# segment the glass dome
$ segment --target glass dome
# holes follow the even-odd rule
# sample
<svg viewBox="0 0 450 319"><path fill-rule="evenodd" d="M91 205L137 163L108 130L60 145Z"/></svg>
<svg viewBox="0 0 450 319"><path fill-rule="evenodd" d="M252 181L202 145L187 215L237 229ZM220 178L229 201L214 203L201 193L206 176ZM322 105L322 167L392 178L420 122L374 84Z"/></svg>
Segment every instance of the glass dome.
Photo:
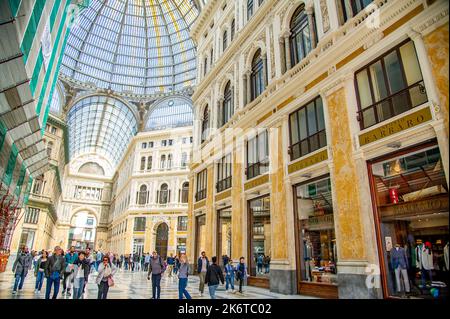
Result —
<svg viewBox="0 0 450 319"><path fill-rule="evenodd" d="M153 106L149 116L147 120L145 128L147 131L165 129L185 126L189 126L193 125L193 114L192 103L186 99L182 98L174 97L175 98L168 99L158 102Z"/></svg>
<svg viewBox="0 0 450 319"><path fill-rule="evenodd" d="M163 94L179 92L194 85L196 74L196 50L188 31L198 15L198 1L186 0L93 0L89 6L82 12L70 31L60 73L63 78L70 81L86 84L96 88L110 89L116 92L128 94L147 95ZM201 7L206 2L201 1Z"/></svg>

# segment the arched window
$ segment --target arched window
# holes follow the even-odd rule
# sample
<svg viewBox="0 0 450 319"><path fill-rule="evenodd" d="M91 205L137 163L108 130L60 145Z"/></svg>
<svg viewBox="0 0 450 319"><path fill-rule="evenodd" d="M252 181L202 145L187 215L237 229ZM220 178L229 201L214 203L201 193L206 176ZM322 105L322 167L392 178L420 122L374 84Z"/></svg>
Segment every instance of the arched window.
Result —
<svg viewBox="0 0 450 319"><path fill-rule="evenodd" d="M145 170L146 159L145 157L141 157L141 161L140 168L141 171Z"/></svg>
<svg viewBox="0 0 450 319"><path fill-rule="evenodd" d="M247 18L249 21L252 15L253 15L254 9L254 4L253 0L247 0Z"/></svg>
<svg viewBox="0 0 450 319"><path fill-rule="evenodd" d="M170 169L172 168L172 154L170 154L168 155L167 168Z"/></svg>
<svg viewBox="0 0 450 319"><path fill-rule="evenodd" d="M152 168L152 156L148 156L147 161L147 170L151 170Z"/></svg>
<svg viewBox="0 0 450 319"><path fill-rule="evenodd" d="M225 30L223 34L223 53L226 50L227 46L227 39L228 41L227 36L228 38L227 30Z"/></svg>
<svg viewBox="0 0 450 319"><path fill-rule="evenodd" d="M167 156L163 155L162 154L160 164L160 168L163 169L165 168L166 157Z"/></svg>
<svg viewBox="0 0 450 319"><path fill-rule="evenodd" d="M301 61L310 52L312 48L310 27L308 22L308 18L304 7L304 3L298 7L293 16L291 20L290 29L291 33L290 37L291 55L292 65L295 65Z"/></svg>
<svg viewBox="0 0 450 319"><path fill-rule="evenodd" d="M258 50L255 54L252 61L251 82L251 99L253 100L257 97L263 92L265 88L265 84L263 72L263 61L261 55L261 51L259 48Z"/></svg>
<svg viewBox="0 0 450 319"><path fill-rule="evenodd" d="M233 19L231 23L231 31L230 29L231 33L230 35L231 37L231 41L235 40L234 39L235 31L235 19Z"/></svg>
<svg viewBox="0 0 450 319"><path fill-rule="evenodd" d="M44 175L43 174L41 175L35 179L32 192L34 194L38 194L39 196L43 190L44 179Z"/></svg>
<svg viewBox="0 0 450 319"><path fill-rule="evenodd" d="M184 184L183 182L181 193L181 202L184 203L188 203L189 193L189 182L185 182Z"/></svg>
<svg viewBox="0 0 450 319"><path fill-rule="evenodd" d="M234 107L232 101L232 95L231 82L228 82L225 88L224 93L224 99L222 107L220 114L221 121L220 125L222 126L226 124L232 116L234 112Z"/></svg>
<svg viewBox="0 0 450 319"><path fill-rule="evenodd" d="M204 110L202 122L201 140L202 144L206 139L208 137L209 131L208 133L209 127L209 109L208 105L207 105Z"/></svg>
<svg viewBox="0 0 450 319"><path fill-rule="evenodd" d="M53 146L53 142L49 141L47 145L47 154L50 159L52 155Z"/></svg>
<svg viewBox="0 0 450 319"><path fill-rule="evenodd" d="M145 205L147 203L148 193L147 186L145 185L141 185L138 194L138 204L141 205Z"/></svg>
<svg viewBox="0 0 450 319"><path fill-rule="evenodd" d="M187 166L187 153L185 152L182 153L181 163L181 167L184 168Z"/></svg>
<svg viewBox="0 0 450 319"><path fill-rule="evenodd" d="M161 185L159 193L159 203L162 204L167 204L169 200L170 194L170 190L169 192L168 185L165 183Z"/></svg>

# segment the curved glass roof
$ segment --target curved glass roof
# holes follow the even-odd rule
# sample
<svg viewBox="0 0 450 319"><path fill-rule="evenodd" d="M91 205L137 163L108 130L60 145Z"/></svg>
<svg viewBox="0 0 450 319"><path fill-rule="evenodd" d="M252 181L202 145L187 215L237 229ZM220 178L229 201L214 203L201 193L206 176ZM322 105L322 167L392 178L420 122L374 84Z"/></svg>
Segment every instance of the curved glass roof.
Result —
<svg viewBox="0 0 450 319"><path fill-rule="evenodd" d="M192 104L186 100L181 98L174 98L170 99L166 99L162 101L155 105L151 111L150 115L147 120L145 128L147 130L155 130L194 125L193 124L193 113Z"/></svg>
<svg viewBox="0 0 450 319"><path fill-rule="evenodd" d="M189 30L199 13L198 8L199 2L191 0L93 0L87 9L82 11L78 20L71 29L66 48L61 68L61 75L69 80L76 81L100 88L108 88L118 92L147 95L178 92L195 84L196 70L196 50L193 42L189 34ZM201 1L202 6L207 1Z"/></svg>
<svg viewBox="0 0 450 319"><path fill-rule="evenodd" d="M103 96L90 96L79 101L70 109L67 122L69 129L69 153L71 158L87 153L95 153L100 154L107 158L113 166L117 165L121 159L131 139L137 132L138 125L135 117L132 111L121 101L111 97Z"/></svg>

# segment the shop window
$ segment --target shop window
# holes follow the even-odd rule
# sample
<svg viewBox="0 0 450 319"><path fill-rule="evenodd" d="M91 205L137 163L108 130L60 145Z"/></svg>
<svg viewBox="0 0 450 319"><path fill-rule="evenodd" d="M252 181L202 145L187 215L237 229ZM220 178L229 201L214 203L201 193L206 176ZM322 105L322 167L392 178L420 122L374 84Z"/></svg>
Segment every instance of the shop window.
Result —
<svg viewBox="0 0 450 319"><path fill-rule="evenodd" d="M249 237L250 258L249 265L250 275L253 276L269 279L270 267L270 262L272 253L271 248L271 235L270 200L270 196L266 196L261 198L252 200L249 201L249 231L248 229Z"/></svg>
<svg viewBox="0 0 450 319"><path fill-rule="evenodd" d="M146 218L144 217L135 217L134 220L134 226L133 230L136 231L145 231L146 222Z"/></svg>
<svg viewBox="0 0 450 319"><path fill-rule="evenodd" d="M216 188L217 192L220 192L230 188L231 187L232 179L232 169L231 154L229 154L225 156L217 163L217 179Z"/></svg>
<svg viewBox="0 0 450 319"><path fill-rule="evenodd" d="M234 111L234 107L232 101L232 93L231 82L228 82L225 88L224 93L224 98L221 109L219 110L220 122L220 126L222 126L226 124L230 119L233 115Z"/></svg>
<svg viewBox="0 0 450 319"><path fill-rule="evenodd" d="M251 99L252 101L258 97L265 89L265 84L263 68L264 68L263 62L260 49L258 49L253 58L251 68L251 74L250 78L251 82Z"/></svg>
<svg viewBox="0 0 450 319"><path fill-rule="evenodd" d="M247 179L250 179L268 172L269 166L269 157L268 138L268 134L266 130L248 141L247 144L247 166L246 171Z"/></svg>
<svg viewBox="0 0 450 319"><path fill-rule="evenodd" d="M222 257L227 256L231 258L232 238L232 224L231 222L232 218L232 214L231 207L230 207L219 210L217 213L218 214L217 241L217 255L219 258L219 262L223 267Z"/></svg>
<svg viewBox="0 0 450 319"><path fill-rule="evenodd" d="M370 163L369 170L374 190L372 196L376 206L376 220L379 238L379 249L385 296L401 296L408 295L418 298L444 299L448 297L448 257L449 221L448 189L439 148L435 145L429 144L420 149L416 148L386 157L377 161Z"/></svg>
<svg viewBox="0 0 450 319"><path fill-rule="evenodd" d="M427 95L413 41L409 40L408 41L393 49L388 52L374 61L369 65L356 73L355 82L357 89L358 105L359 109L358 113L361 129L364 129L386 120L407 111L428 101Z"/></svg>
<svg viewBox="0 0 450 319"><path fill-rule="evenodd" d="M199 201L206 198L207 190L207 169L204 169L204 170L197 174L196 193L195 197L196 201Z"/></svg>
<svg viewBox="0 0 450 319"><path fill-rule="evenodd" d="M327 145L324 117L323 106L321 97L317 97L317 98L299 109L290 115L290 127L289 125L291 143L289 149L291 161L324 147Z"/></svg>
<svg viewBox="0 0 450 319"><path fill-rule="evenodd" d="M187 216L180 216L178 217L177 226L177 230L180 231L187 231L187 228L188 220Z"/></svg>
<svg viewBox="0 0 450 319"><path fill-rule="evenodd" d="M297 257L299 261L300 269L300 274L299 283L301 292L303 287L302 283L319 283L331 285L337 285L337 251L334 221L334 215L332 195L331 182L329 177L320 177L320 178L300 184L295 187L297 220L296 224L298 228L298 246Z"/></svg>
<svg viewBox="0 0 450 319"><path fill-rule="evenodd" d="M306 15L304 4L301 4L297 9L294 14L291 20L290 28L291 32L290 39L291 53L291 57L292 65L294 66L307 56L307 55L312 49L311 34L307 14Z"/></svg>

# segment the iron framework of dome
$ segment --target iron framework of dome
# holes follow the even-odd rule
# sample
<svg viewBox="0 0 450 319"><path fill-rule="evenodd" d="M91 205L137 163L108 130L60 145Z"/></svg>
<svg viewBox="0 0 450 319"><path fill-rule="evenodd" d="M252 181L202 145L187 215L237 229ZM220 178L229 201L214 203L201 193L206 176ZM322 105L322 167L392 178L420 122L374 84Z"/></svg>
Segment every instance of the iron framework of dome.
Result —
<svg viewBox="0 0 450 319"><path fill-rule="evenodd" d="M81 12L78 20L72 27L68 40L61 68L60 76L69 82L86 85L96 88L110 89L119 93L142 95L148 96L181 92L192 87L195 83L196 71L196 50L188 31L200 12L193 0L93 0L89 6Z"/></svg>

